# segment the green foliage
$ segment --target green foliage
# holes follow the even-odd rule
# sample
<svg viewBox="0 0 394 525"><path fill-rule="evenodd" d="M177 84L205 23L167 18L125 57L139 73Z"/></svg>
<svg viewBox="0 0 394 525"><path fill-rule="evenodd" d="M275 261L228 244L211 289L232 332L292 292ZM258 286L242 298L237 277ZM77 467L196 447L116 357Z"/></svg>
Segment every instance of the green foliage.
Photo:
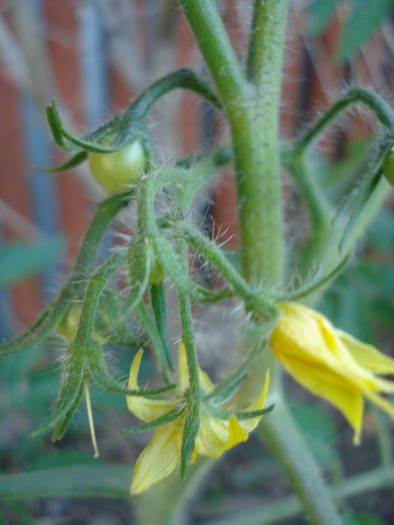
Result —
<svg viewBox="0 0 394 525"><path fill-rule="evenodd" d="M337 52L337 58L341 64L352 58L373 35L389 17L394 5L392 0L375 0L371 2L370 0L350 0L350 11L346 19L342 32L341 38ZM308 19L309 31L314 35L318 35L322 33L331 21L337 8L345 2L339 0L313 0L309 7Z"/></svg>
<svg viewBox="0 0 394 525"><path fill-rule="evenodd" d="M182 422L181 475L186 480L199 429L202 406L215 418L228 421L232 415L242 420L263 416L262 433L285 469L310 516L319 525L339 523L338 514L313 458L339 478L343 473L335 446L336 424L314 407L299 402L294 405L295 416L306 433L306 445L286 406L272 358L265 349L280 314L280 303L302 298L306 300L323 289L344 270L355 242L388 191L384 170L394 142L394 113L378 94L361 87L352 87L302 135L281 149L283 164L290 170L310 211L311 229L307 244L323 268L306 283L297 284L290 290L282 284L292 278L284 273L284 238L282 234L281 186L279 179L278 98L287 6L284 0L256 1L253 20L267 23L252 28L249 58L260 69L252 74L244 71L230 44L213 2L206 0L181 1L219 92L189 70L180 70L163 77L144 90L124 112L84 137L73 136L64 126L55 102L46 111L54 142L73 155L64 165L52 168L52 172L77 165L93 155L99 163L135 143L141 145L143 167L133 179L133 189L115 194L100 204L85 237L70 278L34 324L26 332L0 346L1 355L16 354L5 387L12 394L16 387L16 377L29 371L44 347L37 347L51 335L64 336L64 358L61 362L57 394L51 385L45 405L55 398L50 417L36 430L35 436L54 428L52 440L61 439L70 426L81 401L92 383L102 392L147 399L174 399L172 350L167 331L165 278L172 282L178 294L178 314L187 363L188 385L175 409L138 427L131 427L125 434L150 430L178 419ZM156 101L170 91L180 88L193 91L228 116L232 134L232 145L179 160L172 168L160 165L146 125L146 117ZM377 116L382 132L372 161L356 187L343 196L340 211L310 174L311 144L346 110L361 102ZM191 302L219 302L235 296L245 311L244 356L209 395L201 387ZM0 476L0 498L27 498L58 495L96 495L126 497L130 468L101 464L62 468L54 462L51 469L18 475ZM237 173L242 244L240 265L192 223L191 210L194 196L223 164L233 162ZM357 327L367 331L368 323L392 306L393 289L384 278L388 265L370 260L356 263L336 281L341 284L326 296L325 308L339 311L341 325L357 335ZM165 386L154 389L129 389L119 373L111 370L107 359L112 345L119 345L129 357L140 342L152 349ZM272 404L260 410L238 411L227 404L255 372L260 378L269 366L276 372L277 419ZM136 204L137 228L129 241L99 264L97 260L102 237L121 210ZM201 287L189 273L189 250L215 268L223 286L219 290ZM346 57L383 17L383 0L377 3L369 20L356 37L345 26ZM315 31L319 31L334 12L336 1L318 7ZM65 332L62 325L76 302L80 311L75 332ZM358 165L358 151L331 177L337 181ZM391 231L369 241L373 249L386 249L394 237ZM29 264L5 279L17 279L43 264L32 257ZM378 487L393 475L389 469L379 473ZM100 174L104 187L118 165ZM299 255L300 261L307 260L307 249L301 246ZM348 292L357 278L364 285ZM291 500L292 513L298 510L297 501ZM44 386L33 385L33 374L30 386L40 391ZM365 283L371 296L365 301ZM353 1L354 9L364 4ZM251 96L251 89L262 98Z"/></svg>
<svg viewBox="0 0 394 525"><path fill-rule="evenodd" d="M32 243L13 242L2 246L0 252L0 288L4 288L16 282L27 278L41 271L58 260L65 248L65 240L61 237L55 237L51 238L45 239Z"/></svg>
<svg viewBox="0 0 394 525"><path fill-rule="evenodd" d="M386 525L386 522L381 519L377 516L370 513L362 512L357 512L349 511L344 514L343 519L343 524L346 525Z"/></svg>
<svg viewBox="0 0 394 525"><path fill-rule="evenodd" d="M308 19L308 28L312 35L319 35L326 27L330 21L335 11L341 0L313 0L309 6Z"/></svg>
<svg viewBox="0 0 394 525"><path fill-rule="evenodd" d="M386 17L388 17L393 7L393 0L375 0L371 2L367 0L351 0L351 12L346 22L341 39L340 45L338 51L338 59L342 63L354 55L369 39L380 27Z"/></svg>

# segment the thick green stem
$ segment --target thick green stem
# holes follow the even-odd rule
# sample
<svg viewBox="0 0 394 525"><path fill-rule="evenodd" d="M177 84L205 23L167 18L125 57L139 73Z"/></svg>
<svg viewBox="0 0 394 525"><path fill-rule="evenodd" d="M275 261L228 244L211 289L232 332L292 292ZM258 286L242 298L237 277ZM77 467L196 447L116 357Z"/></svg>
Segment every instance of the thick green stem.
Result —
<svg viewBox="0 0 394 525"><path fill-rule="evenodd" d="M328 488L322 479L318 466L308 450L304 440L287 407L283 398L277 400L274 413L265 416L259 430L261 436L274 456L278 459L299 498L302 502L312 524L340 525L341 521L330 496Z"/></svg>
<svg viewBox="0 0 394 525"><path fill-rule="evenodd" d="M237 512L223 518L214 519L204 523L204 525L269 525L281 523L286 524L287 520L302 512L302 507L299 500L294 496L289 497L253 508ZM383 487L389 487L394 481L394 469L390 465L371 470L366 472L346 479L330 488L333 497L338 503L349 497L355 496L367 492L373 493L373 491L378 490Z"/></svg>
<svg viewBox="0 0 394 525"><path fill-rule="evenodd" d="M243 272L246 279L253 284L263 281L268 285L276 284L281 278L283 267L283 232L279 164L279 103L283 48L288 0L279 0L272 4L276 20L271 32L266 37L261 33L261 61L260 76L264 81L264 87L258 89L247 81L236 58L218 13L212 1L206 0L180 0L186 15L215 82L229 119L232 133L236 170L238 193L238 209L241 231Z"/></svg>
<svg viewBox="0 0 394 525"><path fill-rule="evenodd" d="M235 110L242 94L245 90L245 78L240 64L236 57L213 0L179 0L182 7L209 68L227 112L232 108Z"/></svg>
<svg viewBox="0 0 394 525"><path fill-rule="evenodd" d="M254 11L252 22L247 67L247 76L249 80L259 87L265 89L269 88L271 81L271 71L269 65L274 65L282 62L283 44L283 39L282 28L286 26L287 10L287 1L279 0L255 0Z"/></svg>
<svg viewBox="0 0 394 525"><path fill-rule="evenodd" d="M215 82L229 119L232 134L238 193L238 211L240 220L242 267L244 278L253 285L263 282L266 286L277 285L282 277L284 265L284 244L280 176L279 149L279 117L281 73L288 5L288 0L266 1L266 6L256 5L255 20L260 25L261 17L267 21L268 32L260 26L255 33L250 46L248 76L257 84L251 84L244 78L213 3L206 0L181 0L186 15ZM299 450L293 444L292 436L281 425L281 420L276 413L273 417L277 425L266 425L267 441L278 442L280 446L272 447L275 456L288 473L295 489L304 503L315 523L332 525L340 521L327 489L312 458L303 441L299 438ZM305 475L304 465L310 465L314 473L315 491ZM289 425L296 427L289 414ZM315 502L318 498L321 502L315 510ZM272 361L271 369L277 367ZM280 389L278 378L276 389ZM252 73L253 65L257 70Z"/></svg>

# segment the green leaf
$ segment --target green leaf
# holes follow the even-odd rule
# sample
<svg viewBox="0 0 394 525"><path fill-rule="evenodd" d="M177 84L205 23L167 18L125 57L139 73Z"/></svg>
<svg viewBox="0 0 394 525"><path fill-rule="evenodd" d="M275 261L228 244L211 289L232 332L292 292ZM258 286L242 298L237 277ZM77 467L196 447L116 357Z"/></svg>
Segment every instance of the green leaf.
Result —
<svg viewBox="0 0 394 525"><path fill-rule="evenodd" d="M60 448L56 447L53 451L43 454L29 461L29 467L32 471L72 466L93 465L99 461L94 458L90 452L80 450Z"/></svg>
<svg viewBox="0 0 394 525"><path fill-rule="evenodd" d="M119 433L122 435L126 435L138 433L145 432L170 423L178 419L184 410L184 406L181 405L168 412L162 416L149 422L137 426L133 426L128 429L124 430Z"/></svg>
<svg viewBox="0 0 394 525"><path fill-rule="evenodd" d="M105 464L86 466L69 466L16 474L0 475L0 500L5 501L25 499L33 499L47 497L85 497L90 496L114 498L115 497L130 498L129 489L131 474L131 470L129 466Z"/></svg>
<svg viewBox="0 0 394 525"><path fill-rule="evenodd" d="M184 423L182 444L181 451L181 477L185 477L186 470L194 450L195 442L200 426L200 404L197 402L192 402L189 406L186 414Z"/></svg>
<svg viewBox="0 0 394 525"><path fill-rule="evenodd" d="M351 58L381 26L386 16L388 17L393 7L393 0L351 0L352 10L348 17L344 28L338 52L338 60L342 63Z"/></svg>
<svg viewBox="0 0 394 525"><path fill-rule="evenodd" d="M386 525L386 522L377 516L368 512L361 512L347 511L343 516L343 525Z"/></svg>
<svg viewBox="0 0 394 525"><path fill-rule="evenodd" d="M0 248L0 289L17 282L27 278L36 273L41 271L58 260L65 248L65 241L63 237L58 236L37 241L31 244L20 242L15 242L4 245Z"/></svg>
<svg viewBox="0 0 394 525"><path fill-rule="evenodd" d="M314 0L308 8L308 29L311 34L316 36L322 33L327 26L334 14L337 6L341 0Z"/></svg>

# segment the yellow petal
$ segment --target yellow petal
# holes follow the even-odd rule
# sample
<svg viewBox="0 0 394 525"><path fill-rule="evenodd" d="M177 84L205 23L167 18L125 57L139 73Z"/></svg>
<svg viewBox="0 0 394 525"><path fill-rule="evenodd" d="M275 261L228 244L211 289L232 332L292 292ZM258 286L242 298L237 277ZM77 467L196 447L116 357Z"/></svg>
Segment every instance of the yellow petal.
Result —
<svg viewBox="0 0 394 525"><path fill-rule="evenodd" d="M336 330L337 334L345 346L359 365L374 373L383 374L394 374L394 359L380 352L373 346L362 342L353 337L349 334L340 330Z"/></svg>
<svg viewBox="0 0 394 525"><path fill-rule="evenodd" d="M126 398L127 405L130 411L138 418L145 422L151 421L163 415L171 410L175 407L175 401L156 399L150 399L142 397L128 396ZM128 389L139 390L138 379L138 375L143 352L141 348L136 354L131 365L128 385Z"/></svg>
<svg viewBox="0 0 394 525"><path fill-rule="evenodd" d="M360 391L369 390L390 392L393 387L391 383L378 378L369 370L363 367L358 363L342 341L336 330L326 318L309 308L295 303L282 305L283 314L273 332L270 339L270 346L273 353L279 361L295 359L299 362L304 362L305 367L323 367L332 373L343 377L343 381L347 383L353 383L353 387Z"/></svg>
<svg viewBox="0 0 394 525"><path fill-rule="evenodd" d="M315 361L324 361L328 364L335 362L332 345L335 344L335 340L330 336L329 327L322 320L321 316L312 310L302 305L295 303L289 303L281 306L282 314L270 338L270 347L275 356L279 355L295 355L306 360Z"/></svg>
<svg viewBox="0 0 394 525"><path fill-rule="evenodd" d="M347 382L344 377L318 364L308 363L294 359L279 360L283 366L293 377L299 383L314 394L327 400L338 408L343 414L355 431L354 441L358 442L360 437L363 413L363 399L360 391L351 381Z"/></svg>
<svg viewBox="0 0 394 525"><path fill-rule="evenodd" d="M232 415L229 420L229 438L224 450L227 450L242 442L246 441L248 439L249 435L240 425L236 417Z"/></svg>
<svg viewBox="0 0 394 525"><path fill-rule="evenodd" d="M186 356L186 352L185 347L183 342L180 342L178 346L178 382L182 391L186 391L189 386L189 376Z"/></svg>
<svg viewBox="0 0 394 525"><path fill-rule="evenodd" d="M182 341L178 346L178 379L179 385L182 391L185 391L189 386L189 376L187 362L186 354L186 350ZM213 391L214 387L207 373L199 367L199 378L200 386L203 391L207 393L211 393Z"/></svg>
<svg viewBox="0 0 394 525"><path fill-rule="evenodd" d="M265 377L265 382L262 390L260 394L257 399L250 404L246 409L248 411L262 410L264 407L267 394L268 393L270 377L269 370L267 370ZM240 426L248 433L252 432L257 426L260 421L262 416L260 416L253 418L239 421Z"/></svg>
<svg viewBox="0 0 394 525"><path fill-rule="evenodd" d="M130 489L131 494L139 494L146 490L154 484L170 475L175 469L180 457L181 442L182 436L182 427L176 422L158 428L154 433L152 439L146 448L142 452L138 458L134 468L132 481Z"/></svg>
<svg viewBox="0 0 394 525"><path fill-rule="evenodd" d="M198 452L197 448L195 447L194 446L193 452L190 459L190 463L193 464L195 462Z"/></svg>
<svg viewBox="0 0 394 525"><path fill-rule="evenodd" d="M210 457L219 457L224 451L229 439L229 422L227 421L216 418L202 411L199 430L195 444L198 454Z"/></svg>

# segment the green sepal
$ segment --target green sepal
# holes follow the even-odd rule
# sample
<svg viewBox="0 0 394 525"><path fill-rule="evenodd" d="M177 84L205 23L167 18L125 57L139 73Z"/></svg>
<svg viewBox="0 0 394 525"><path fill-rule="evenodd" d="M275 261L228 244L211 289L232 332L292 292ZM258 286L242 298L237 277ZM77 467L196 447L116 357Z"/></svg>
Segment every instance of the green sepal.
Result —
<svg viewBox="0 0 394 525"><path fill-rule="evenodd" d="M166 300L165 293L165 287L163 282L151 285L151 303L156 323L157 330L162 341L162 344L165 352L166 360L170 370L173 370L173 362L170 343L168 334L167 325Z"/></svg>
<svg viewBox="0 0 394 525"><path fill-rule="evenodd" d="M101 295L98 308L96 312L95 327L96 333L107 342L124 347L131 347L140 346L143 342L142 338L133 330L133 326L125 318L126 302L124 296L114 289L106 288Z"/></svg>
<svg viewBox="0 0 394 525"><path fill-rule="evenodd" d="M280 296L276 298L279 302L285 302L298 300L308 296L323 287L327 285L339 275L346 267L350 259L350 253L344 257L332 271L320 277L319 273L315 274L311 280L302 286L297 288L292 292L287 292Z"/></svg>
<svg viewBox="0 0 394 525"><path fill-rule="evenodd" d="M209 401L216 405L220 405L225 403L231 400L248 377L247 372L233 379L230 377L228 382L226 380L215 388L214 392L206 397Z"/></svg>
<svg viewBox="0 0 394 525"><path fill-rule="evenodd" d="M172 384L156 389L149 390L147 389L136 390L127 388L127 386L109 372L107 365L105 361L102 348L99 343L95 342L89 347L89 370L92 378L99 388L108 392L129 396L153 398L157 398L162 394L175 388L176 385Z"/></svg>
<svg viewBox="0 0 394 525"><path fill-rule="evenodd" d="M234 413L237 418L237 419L241 421L268 414L269 413L275 408L275 403L273 403L268 406L267 407L260 410L248 411L237 411Z"/></svg>
<svg viewBox="0 0 394 525"><path fill-rule="evenodd" d="M263 352L265 347L260 344L262 343L256 343L251 349L246 358L236 370L232 373L221 383L217 385L215 389L207 398L212 404L222 404L231 399L242 385L247 377L250 368L259 356Z"/></svg>
<svg viewBox="0 0 394 525"><path fill-rule="evenodd" d="M142 238L138 238L129 248L128 254L129 276L129 305L131 301L136 306L140 301L144 292L148 285L151 259L151 250L148 239Z"/></svg>
<svg viewBox="0 0 394 525"><path fill-rule="evenodd" d="M75 152L77 150L83 150L98 153L111 153L119 151L120 147L109 147L103 146L98 142L83 138L79 138L68 131L64 127L58 111L56 102L54 99L51 106L47 107L47 118L54 141L62 148L67 151ZM100 137L97 131L95 136L98 140Z"/></svg>
<svg viewBox="0 0 394 525"><path fill-rule="evenodd" d="M183 430L183 434L181 450L181 468L180 470L182 480L185 475L187 466L189 463L195 447L195 441L197 437L200 426L200 403L196 401L191 401L186 413Z"/></svg>
<svg viewBox="0 0 394 525"><path fill-rule="evenodd" d="M208 412L213 416L224 421L228 421L233 415L240 421L262 416L271 412L275 406L274 402L267 407L259 410L247 411L249 410L240 411L228 409L221 408L215 405L209 404L211 403L206 403L205 406Z"/></svg>
<svg viewBox="0 0 394 525"><path fill-rule="evenodd" d="M153 420L143 424L131 427L120 432L121 435L126 435L144 432L154 429L167 424L171 423L180 417L185 408L185 405L180 405L163 415Z"/></svg>
<svg viewBox="0 0 394 525"><path fill-rule="evenodd" d="M216 169L216 165L212 157L208 157L202 159L190 167L187 171L187 173L182 182L177 185L175 191L174 200L180 212L184 213L189 210L194 197L196 193L212 176Z"/></svg>
<svg viewBox="0 0 394 525"><path fill-rule="evenodd" d="M88 154L84 151L80 151L74 155L63 163L53 166L48 167L42 166L38 166L35 168L43 172L50 173L55 173L65 171L73 168L79 165L84 162L88 158Z"/></svg>
<svg viewBox="0 0 394 525"><path fill-rule="evenodd" d="M148 131L143 122L154 103L161 97L175 88L190 89L211 102L215 106L221 109L221 103L209 84L202 80L193 72L187 69L183 69L172 73L158 80L141 93L129 107L124 112L93 132L81 138L74 135L65 128L59 114L56 101L52 102L51 106L47 107L47 118L54 141L61 147L67 151L73 151L80 149L97 153L112 153L122 149L137 138L141 139L147 151L154 153Z"/></svg>
<svg viewBox="0 0 394 525"><path fill-rule="evenodd" d="M63 367L58 397L49 419L41 425L32 433L32 438L48 431L62 419L65 418L77 399L82 386L85 374L84 359L74 346L70 346L68 353L67 360Z"/></svg>
<svg viewBox="0 0 394 525"><path fill-rule="evenodd" d="M75 146L68 144L63 140L62 129L62 123L58 112L57 105L55 100L53 100L51 106L46 107L46 113L49 126L52 136L56 144L60 146L64 150L73 152L77 149Z"/></svg>
<svg viewBox="0 0 394 525"><path fill-rule="evenodd" d="M60 441L63 437L69 426L72 420L72 418L79 405L83 395L83 384L82 384L79 392L77 397L65 416L62 420L58 421L53 432L51 436L51 441L53 442Z"/></svg>
<svg viewBox="0 0 394 525"><path fill-rule="evenodd" d="M155 324L151 318L147 309L141 300L137 308L137 312L147 333L152 345L152 348L156 356L160 366L160 368L167 383L168 381L168 376L166 370L169 366L166 350L159 332Z"/></svg>
<svg viewBox="0 0 394 525"><path fill-rule="evenodd" d="M174 251L169 241L162 236L157 236L152 239L152 244L154 249L155 255L159 260L170 279L178 289L183 291L194 298L200 298L199 288L189 277L186 271L184 270L178 255Z"/></svg>

